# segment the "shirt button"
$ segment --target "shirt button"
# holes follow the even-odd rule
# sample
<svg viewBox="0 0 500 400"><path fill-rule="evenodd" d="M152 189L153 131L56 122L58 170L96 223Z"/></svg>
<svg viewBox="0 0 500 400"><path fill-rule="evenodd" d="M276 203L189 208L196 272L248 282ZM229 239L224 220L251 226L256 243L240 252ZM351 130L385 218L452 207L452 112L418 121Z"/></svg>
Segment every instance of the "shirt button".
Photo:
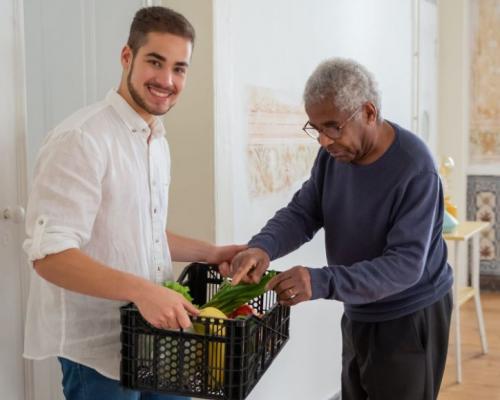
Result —
<svg viewBox="0 0 500 400"><path fill-rule="evenodd" d="M155 242L157 245L159 243L159 239L156 239Z"/></svg>
<svg viewBox="0 0 500 400"><path fill-rule="evenodd" d="M155 208L154 207L153 213L156 214L157 213L157 209Z"/></svg>
<svg viewBox="0 0 500 400"><path fill-rule="evenodd" d="M132 129L132 132L135 133L138 131L136 129Z"/></svg>

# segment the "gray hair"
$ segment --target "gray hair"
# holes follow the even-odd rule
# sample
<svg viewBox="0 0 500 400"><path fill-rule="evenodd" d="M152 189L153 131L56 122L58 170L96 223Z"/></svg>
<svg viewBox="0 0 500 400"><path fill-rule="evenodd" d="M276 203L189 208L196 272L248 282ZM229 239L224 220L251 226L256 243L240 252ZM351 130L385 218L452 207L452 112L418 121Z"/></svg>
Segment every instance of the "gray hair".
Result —
<svg viewBox="0 0 500 400"><path fill-rule="evenodd" d="M365 67L353 60L338 58L331 58L320 63L309 78L304 89L303 99L306 107L326 101L332 101L334 106L342 111L351 113L368 101L373 103L377 110L377 119L381 122L381 97L375 80L373 76Z"/></svg>

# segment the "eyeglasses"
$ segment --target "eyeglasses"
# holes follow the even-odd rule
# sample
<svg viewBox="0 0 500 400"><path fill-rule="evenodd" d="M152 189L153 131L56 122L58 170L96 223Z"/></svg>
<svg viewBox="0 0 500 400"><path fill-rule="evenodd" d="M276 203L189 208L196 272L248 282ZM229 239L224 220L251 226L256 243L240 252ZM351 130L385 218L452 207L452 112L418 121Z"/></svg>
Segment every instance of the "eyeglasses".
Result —
<svg viewBox="0 0 500 400"><path fill-rule="evenodd" d="M362 107L359 107L346 119L339 125L329 125L319 129L312 126L308 120L302 129L308 136L309 136L315 140L319 141L320 138L320 134L322 134L333 140L340 138L342 134L341 130L346 126L348 122L354 118L359 111L361 111Z"/></svg>

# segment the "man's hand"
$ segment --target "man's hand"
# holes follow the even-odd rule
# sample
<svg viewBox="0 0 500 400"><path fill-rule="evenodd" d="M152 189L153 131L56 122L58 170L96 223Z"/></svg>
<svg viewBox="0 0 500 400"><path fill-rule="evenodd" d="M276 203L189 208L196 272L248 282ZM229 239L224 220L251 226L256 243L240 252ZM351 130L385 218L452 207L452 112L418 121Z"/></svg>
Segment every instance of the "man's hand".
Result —
<svg viewBox="0 0 500 400"><path fill-rule="evenodd" d="M172 261L183 262L201 262L218 265L224 262L230 263L233 257L239 252L246 249L248 245L236 245L216 246L208 242L178 235L168 230L166 233L172 259Z"/></svg>
<svg viewBox="0 0 500 400"><path fill-rule="evenodd" d="M156 284L148 282L149 283L134 301L142 316L152 325L157 328L164 329L190 328L191 324L189 315L197 316L199 313L198 309L181 295L176 292Z"/></svg>
<svg viewBox="0 0 500 400"><path fill-rule="evenodd" d="M258 283L262 276L269 266L270 260L268 254L264 251L258 248L250 248L237 254L233 259L230 265L228 263L224 263L219 266L220 273L224 276L232 276L232 284L235 285L242 281L248 283Z"/></svg>
<svg viewBox="0 0 500 400"><path fill-rule="evenodd" d="M292 306L304 301L310 300L312 296L311 280L309 270L302 266L296 266L286 271L282 272L270 280L265 288L273 290L277 293L280 304L287 306Z"/></svg>
<svg viewBox="0 0 500 400"><path fill-rule="evenodd" d="M131 301L135 303L143 317L156 328L188 328L191 324L189 315L199 315L198 310L180 294L132 274L114 269L98 262L78 249L69 249L58 253L49 255L44 258L34 262L35 269L40 276L53 284L75 292L95 297L123 301Z"/></svg>
<svg viewBox="0 0 500 400"><path fill-rule="evenodd" d="M206 259L206 263L210 264L214 264L218 265L224 263L230 263L236 254L240 253L242 251L247 249L248 245L228 245L224 246L213 246L212 250L207 255Z"/></svg>

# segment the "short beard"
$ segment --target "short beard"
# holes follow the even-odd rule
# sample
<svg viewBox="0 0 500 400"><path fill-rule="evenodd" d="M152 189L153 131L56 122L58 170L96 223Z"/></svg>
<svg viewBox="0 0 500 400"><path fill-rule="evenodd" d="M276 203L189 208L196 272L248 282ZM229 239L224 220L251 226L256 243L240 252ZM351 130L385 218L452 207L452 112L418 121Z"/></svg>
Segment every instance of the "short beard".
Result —
<svg viewBox="0 0 500 400"><path fill-rule="evenodd" d="M148 113L152 115L159 116L166 114L170 109L173 105L169 107L166 111L160 112L150 108L139 94L132 84L131 77L133 73L135 59L133 59L131 69L127 77L127 87L130 94L134 102L141 108Z"/></svg>

